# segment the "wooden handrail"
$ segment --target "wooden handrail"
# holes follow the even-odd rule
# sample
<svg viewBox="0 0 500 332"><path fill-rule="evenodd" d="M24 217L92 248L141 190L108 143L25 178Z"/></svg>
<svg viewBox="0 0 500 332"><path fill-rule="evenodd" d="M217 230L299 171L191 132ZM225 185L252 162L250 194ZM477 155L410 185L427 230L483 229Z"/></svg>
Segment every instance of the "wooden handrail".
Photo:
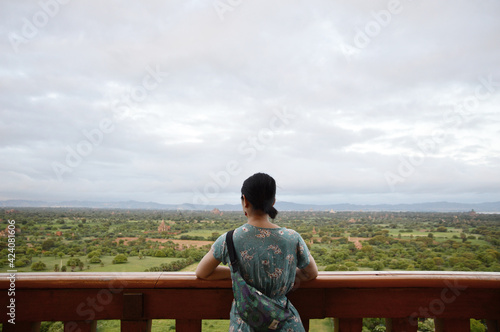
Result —
<svg viewBox="0 0 500 332"><path fill-rule="evenodd" d="M60 289L67 288L99 288L106 287L111 280L126 283L128 289L141 288L231 288L231 280L211 281L198 279L193 272L40 272L26 273L16 273L16 285L17 289L52 288ZM318 278L312 281L302 283L299 287L310 288L334 288L353 287L357 288L404 287L443 287L443 280L454 280L467 287L480 288L500 288L500 273L494 272L410 271L395 271L357 272L319 272ZM0 289L9 289L9 273L0 273Z"/></svg>
<svg viewBox="0 0 500 332"><path fill-rule="evenodd" d="M101 319L121 319L122 331L149 331L152 319L177 319L177 331L201 331L201 319L228 319L232 299L231 280L209 281L197 279L193 273L171 272L127 272L121 273L60 272L56 273L18 273L12 276L8 273L0 273L0 307L5 308L14 297L16 326L8 323L9 316L4 314L0 316L5 331L36 331L40 321L65 321L66 330L95 331L95 321ZM416 318L436 318L437 331L468 331L469 318L487 319L489 330L498 332L500 316L500 273L448 272L379 271L375 272L321 272L316 280L301 283L289 296L293 304L297 307L307 327L309 319L335 317L337 331L361 331L361 319L365 317L387 318L388 331L416 331ZM15 290L15 296L9 295L13 277Z"/></svg>

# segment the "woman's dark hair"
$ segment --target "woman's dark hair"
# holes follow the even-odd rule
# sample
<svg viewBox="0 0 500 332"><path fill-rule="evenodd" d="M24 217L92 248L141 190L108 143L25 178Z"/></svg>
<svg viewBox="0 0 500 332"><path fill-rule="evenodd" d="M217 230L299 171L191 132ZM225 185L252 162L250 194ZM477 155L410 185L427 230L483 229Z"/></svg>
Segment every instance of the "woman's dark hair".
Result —
<svg viewBox="0 0 500 332"><path fill-rule="evenodd" d="M275 201L276 187L276 182L272 177L264 173L256 173L244 181L241 190L241 192L251 204L254 209L262 211L269 215L273 220L279 212L273 207Z"/></svg>

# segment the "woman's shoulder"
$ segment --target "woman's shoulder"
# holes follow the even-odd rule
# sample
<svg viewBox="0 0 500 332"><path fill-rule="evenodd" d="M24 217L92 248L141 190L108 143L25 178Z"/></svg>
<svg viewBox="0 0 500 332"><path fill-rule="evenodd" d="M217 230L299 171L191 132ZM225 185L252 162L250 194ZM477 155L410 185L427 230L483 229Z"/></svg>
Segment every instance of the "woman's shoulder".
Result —
<svg viewBox="0 0 500 332"><path fill-rule="evenodd" d="M262 237L279 236L289 238L297 239L301 237L299 233L292 229L284 227L271 228L267 228L259 227L248 224L244 224L236 229L234 233L239 235L237 236L253 235L257 237Z"/></svg>
<svg viewBox="0 0 500 332"><path fill-rule="evenodd" d="M235 229L237 230L234 231L241 232L272 232L281 233L285 232L290 233L290 231L294 232L296 231L294 231L285 227L260 227L252 225L248 223L245 224Z"/></svg>

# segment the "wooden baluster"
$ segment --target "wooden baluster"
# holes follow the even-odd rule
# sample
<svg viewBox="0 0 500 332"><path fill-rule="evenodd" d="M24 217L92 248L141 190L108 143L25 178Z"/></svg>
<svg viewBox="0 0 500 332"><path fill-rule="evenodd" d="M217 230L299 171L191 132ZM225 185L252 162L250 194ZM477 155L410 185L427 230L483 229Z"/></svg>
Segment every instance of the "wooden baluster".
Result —
<svg viewBox="0 0 500 332"><path fill-rule="evenodd" d="M493 320L489 319L487 320L486 321L487 327L487 331L490 332L500 332L500 324L498 320Z"/></svg>
<svg viewBox="0 0 500 332"><path fill-rule="evenodd" d="M361 332L362 330L362 318L335 318L334 321L334 331L337 332Z"/></svg>
<svg viewBox="0 0 500 332"><path fill-rule="evenodd" d="M96 332L97 321L70 321L68 322L64 322L64 332Z"/></svg>
<svg viewBox="0 0 500 332"><path fill-rule="evenodd" d="M417 332L418 326L418 322L415 320L411 320L409 316L405 318L387 318L385 319L386 323L386 331L389 332Z"/></svg>
<svg viewBox="0 0 500 332"><path fill-rule="evenodd" d="M176 319L176 332L201 332L202 330L202 320L194 319Z"/></svg>
<svg viewBox="0 0 500 332"><path fill-rule="evenodd" d="M455 319L436 319L438 318L434 319L435 323L435 331L438 332L470 332L470 319L457 318Z"/></svg>
<svg viewBox="0 0 500 332"><path fill-rule="evenodd" d="M301 319L303 325L305 330L306 331L308 332L309 330L309 319Z"/></svg>
<svg viewBox="0 0 500 332"><path fill-rule="evenodd" d="M151 328L152 322L150 319L145 319L143 314L144 298L144 294L140 293L123 293L123 314L121 322L121 332L151 332Z"/></svg>
<svg viewBox="0 0 500 332"><path fill-rule="evenodd" d="M121 332L151 332L151 328L152 322L151 320L146 320L126 321L122 320L121 323Z"/></svg>
<svg viewBox="0 0 500 332"><path fill-rule="evenodd" d="M3 323L2 327L2 331L5 332L39 332L40 330L41 322L26 322L16 321L15 324L5 323Z"/></svg>

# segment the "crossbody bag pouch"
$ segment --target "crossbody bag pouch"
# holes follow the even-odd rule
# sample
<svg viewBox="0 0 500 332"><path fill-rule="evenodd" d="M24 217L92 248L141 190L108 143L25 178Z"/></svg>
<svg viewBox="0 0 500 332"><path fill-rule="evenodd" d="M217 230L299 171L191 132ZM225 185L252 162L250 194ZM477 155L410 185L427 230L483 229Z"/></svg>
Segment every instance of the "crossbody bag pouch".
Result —
<svg viewBox="0 0 500 332"><path fill-rule="evenodd" d="M280 328L281 323L293 316L292 312L288 309L288 298L285 306L279 301L267 296L252 286L246 283L239 270L237 258L233 240L233 234L234 230L227 232L226 238L226 242L230 258L232 285L236 309L241 318L256 331L263 331L276 330Z"/></svg>

